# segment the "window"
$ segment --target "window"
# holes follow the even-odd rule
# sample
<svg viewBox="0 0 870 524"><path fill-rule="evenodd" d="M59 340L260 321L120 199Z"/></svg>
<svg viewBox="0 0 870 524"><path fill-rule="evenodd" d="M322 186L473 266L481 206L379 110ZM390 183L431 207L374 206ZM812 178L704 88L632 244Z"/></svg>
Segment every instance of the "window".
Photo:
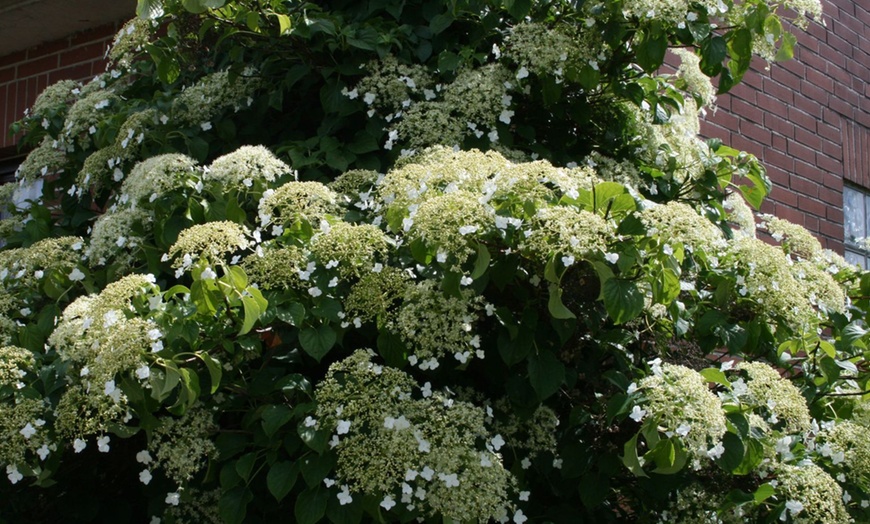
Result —
<svg viewBox="0 0 870 524"><path fill-rule="evenodd" d="M844 255L847 261L858 265L866 269L870 266L870 248L865 240L870 236L870 191L852 186L845 186L843 195L844 209L844 238L845 248Z"/></svg>

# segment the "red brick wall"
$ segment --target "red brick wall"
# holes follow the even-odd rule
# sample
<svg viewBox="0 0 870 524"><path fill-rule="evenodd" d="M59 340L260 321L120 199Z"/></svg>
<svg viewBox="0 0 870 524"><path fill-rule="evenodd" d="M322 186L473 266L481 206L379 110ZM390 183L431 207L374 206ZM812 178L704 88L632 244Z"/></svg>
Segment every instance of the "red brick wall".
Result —
<svg viewBox="0 0 870 524"><path fill-rule="evenodd" d="M822 0L826 26L812 22L806 32L794 29L798 42L794 60L772 64L767 71L760 62L744 77L745 83L718 100L719 110L715 115L708 115L701 132L707 136L721 138L726 143L756 155L766 166L775 189L761 210L803 225L818 236L825 246L842 253L843 243L843 190L844 180L870 188L870 40L870 2L850 0Z"/></svg>
<svg viewBox="0 0 870 524"><path fill-rule="evenodd" d="M6 131L12 123L22 117L25 109L31 106L40 92L47 86L63 79L88 80L105 71L105 50L119 28L115 23L69 36L63 39L0 57L0 127L3 131L0 141L0 150L14 145L14 138L9 136Z"/></svg>

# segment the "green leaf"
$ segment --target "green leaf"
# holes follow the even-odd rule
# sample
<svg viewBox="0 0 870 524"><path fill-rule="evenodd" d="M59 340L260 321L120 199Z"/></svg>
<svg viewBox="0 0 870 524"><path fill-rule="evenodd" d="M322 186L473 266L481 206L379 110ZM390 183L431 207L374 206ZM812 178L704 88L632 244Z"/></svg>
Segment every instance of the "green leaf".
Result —
<svg viewBox="0 0 870 524"><path fill-rule="evenodd" d="M336 463L336 456L331 453L326 453L322 454L309 454L300 460L300 470L307 485L311 487L322 485L323 479L327 478L334 468Z"/></svg>
<svg viewBox="0 0 870 524"><path fill-rule="evenodd" d="M540 351L542 352L529 358L528 369L530 382L538 397L542 401L556 393L560 388L564 382L565 376L565 367L550 351Z"/></svg>
<svg viewBox="0 0 870 524"><path fill-rule="evenodd" d="M329 497L329 491L319 483L318 485L306 490L299 494L297 498L294 510L297 524L314 524L324 517Z"/></svg>
<svg viewBox="0 0 870 524"><path fill-rule="evenodd" d="M163 373L152 373L150 380L152 388L152 396L155 400L162 401L166 399L174 388L181 382L181 374L177 366L171 362L166 362Z"/></svg>
<svg viewBox="0 0 870 524"><path fill-rule="evenodd" d="M275 13L276 18L278 19L279 27L279 35L283 35L287 33L291 30L291 19L287 15L279 13Z"/></svg>
<svg viewBox="0 0 870 524"><path fill-rule="evenodd" d="M172 297L176 295L182 295L191 293L190 289L185 286L181 285L175 285L163 293L164 300L167 300Z"/></svg>
<svg viewBox="0 0 870 524"><path fill-rule="evenodd" d="M298 462L280 461L272 465L269 470L266 478L268 490L275 498L279 503L291 491L297 480L299 471Z"/></svg>
<svg viewBox="0 0 870 524"><path fill-rule="evenodd" d="M476 280L484 274L488 268L491 259L489 251L485 245L478 243L477 248L477 256L474 268L471 275L471 278Z"/></svg>
<svg viewBox="0 0 870 524"><path fill-rule="evenodd" d="M621 184L614 182L601 182L593 187L592 193L593 199L593 210L596 212L607 210L611 200L627 192L626 188Z"/></svg>
<svg viewBox="0 0 870 524"><path fill-rule="evenodd" d="M721 71L723 62L727 56L728 48L726 40L720 36L712 36L702 42L700 50L701 57L700 66L702 72L711 77L717 75Z"/></svg>
<svg viewBox="0 0 870 524"><path fill-rule="evenodd" d="M760 208L767 194L767 193L757 185L747 186L742 185L738 186L743 196L750 205L757 209Z"/></svg>
<svg viewBox="0 0 870 524"><path fill-rule="evenodd" d="M635 434L624 446L624 452L622 458L623 463L636 477L648 477L641 465L637 451L638 434Z"/></svg>
<svg viewBox="0 0 870 524"><path fill-rule="evenodd" d="M248 284L248 278L242 267L235 265L237 266L229 266L226 275L221 279L226 279L229 284L237 291L240 292L244 291Z"/></svg>
<svg viewBox="0 0 870 524"><path fill-rule="evenodd" d="M755 439L750 439L744 444L745 448L743 459L737 468L732 469L732 474L737 475L745 475L753 472L764 457L764 446Z"/></svg>
<svg viewBox="0 0 870 524"><path fill-rule="evenodd" d="M259 13L255 11L251 11L246 15L245 20L246 26L252 31L256 33L260 33L259 20Z"/></svg>
<svg viewBox="0 0 870 524"><path fill-rule="evenodd" d="M200 358L204 363L209 373L211 385L210 392L212 395L216 392L220 385L223 371L219 361L207 353L205 352L197 352L196 356Z"/></svg>
<svg viewBox="0 0 870 524"><path fill-rule="evenodd" d="M616 324L622 324L631 320L638 316L643 309L644 301L644 295L637 287L635 283L631 281L615 278L611 278L604 283L602 293L606 310Z"/></svg>
<svg viewBox="0 0 870 524"><path fill-rule="evenodd" d="M334 345L337 339L336 334L332 328L327 324L323 324L317 327L309 327L301 330L299 334L299 340L302 347L308 354L319 362L330 350Z"/></svg>
<svg viewBox="0 0 870 524"><path fill-rule="evenodd" d="M195 14L199 14L205 12L208 8L204 5L202 0L182 0L182 4L185 9L189 12Z"/></svg>
<svg viewBox="0 0 870 524"><path fill-rule="evenodd" d="M378 352L388 365L393 367L400 368L404 366L408 355L408 349L401 337L386 329L379 332L377 343Z"/></svg>
<svg viewBox="0 0 870 524"><path fill-rule="evenodd" d="M256 461L257 456L256 452L251 452L244 455L237 460L235 465L235 469L238 474L244 481L248 481Z"/></svg>
<svg viewBox="0 0 870 524"><path fill-rule="evenodd" d="M725 472L732 473L737 469L743 461L745 450L743 442L739 436L728 431L723 437L722 443L725 450L716 462Z"/></svg>
<svg viewBox="0 0 870 524"><path fill-rule="evenodd" d="M775 494L776 492L775 488L769 483L765 483L760 485L753 494L753 498L756 504L760 504Z"/></svg>
<svg viewBox="0 0 870 524"><path fill-rule="evenodd" d="M497 344L500 355L505 363L509 366L517 364L525 359L532 350L534 339L534 332L525 327L521 327L518 331L517 336L512 339L507 330L500 330Z"/></svg>
<svg viewBox="0 0 870 524"><path fill-rule="evenodd" d="M433 34L438 34L444 31L452 24L454 20L453 16L449 13L443 13L445 14L440 14L433 17L429 24L429 27Z"/></svg>
<svg viewBox="0 0 870 524"><path fill-rule="evenodd" d="M606 498L611 493L611 488L609 476L599 472L592 472L582 477L579 482L579 487L580 499L584 506L590 510L595 510L601 506Z"/></svg>
<svg viewBox="0 0 870 524"><path fill-rule="evenodd" d="M636 48L636 58L637 62L645 72L652 73L662 65L667 49L667 36L666 32L662 30L660 22L654 20L646 31L642 32L642 36Z"/></svg>
<svg viewBox="0 0 870 524"><path fill-rule="evenodd" d="M279 429L292 419L293 415L292 410L286 405L278 404L266 406L263 411L261 416L263 429L267 437L271 438Z"/></svg>
<svg viewBox="0 0 870 524"><path fill-rule="evenodd" d="M460 63L460 57L456 54L445 50L438 56L438 70L443 73L448 73L456 70Z"/></svg>
<svg viewBox="0 0 870 524"><path fill-rule="evenodd" d="M652 452L653 459L658 467L652 472L660 474L673 474L678 472L684 467L688 460L688 456L680 442L672 438L661 440Z"/></svg>
<svg viewBox="0 0 870 524"><path fill-rule="evenodd" d="M548 310L553 317L559 319L572 319L577 317L564 305L561 297L563 291L559 285L550 282L549 287L549 291Z"/></svg>
<svg viewBox="0 0 870 524"><path fill-rule="evenodd" d="M778 50L774 58L775 61L784 61L792 59L794 55L794 49L797 39L792 33L785 33L782 37L782 41Z"/></svg>
<svg viewBox="0 0 870 524"><path fill-rule="evenodd" d="M167 84L172 84L177 80L180 74L180 66L176 59L175 59L168 56L156 61L158 75L161 81Z"/></svg>
<svg viewBox="0 0 870 524"><path fill-rule="evenodd" d="M138 0L136 14L139 18L147 20L157 18L163 11L163 0Z"/></svg>
<svg viewBox="0 0 870 524"><path fill-rule="evenodd" d="M276 316L282 321L286 323L297 327L301 326L305 318L305 307L300 303L294 302L285 306L280 306Z"/></svg>
<svg viewBox="0 0 870 524"><path fill-rule="evenodd" d="M322 453L327 448L329 435L324 431L319 431L312 427L308 427L301 423L298 426L298 433L302 441L309 447L318 453Z"/></svg>
<svg viewBox="0 0 870 524"><path fill-rule="evenodd" d="M250 296L243 296L241 298L244 310L244 317L243 324L238 333L239 336L246 334L252 329L262 312L260 309L259 305L255 298Z"/></svg>
<svg viewBox="0 0 870 524"><path fill-rule="evenodd" d="M245 519L248 504L254 499L253 494L246 486L238 486L222 494L219 503L219 512L223 521L228 524L241 524Z"/></svg>
<svg viewBox="0 0 870 524"><path fill-rule="evenodd" d="M531 9L532 4L531 0L504 0L504 6L512 17L517 20L522 20L527 16Z"/></svg>
<svg viewBox="0 0 870 524"><path fill-rule="evenodd" d="M731 388L731 385L725 374L718 368L706 368L700 371L700 373L708 382L716 383L724 386L729 389Z"/></svg>
<svg viewBox="0 0 870 524"><path fill-rule="evenodd" d="M836 350L834 346L829 342L825 340L819 339L818 342L818 347L829 357L833 359L836 358Z"/></svg>

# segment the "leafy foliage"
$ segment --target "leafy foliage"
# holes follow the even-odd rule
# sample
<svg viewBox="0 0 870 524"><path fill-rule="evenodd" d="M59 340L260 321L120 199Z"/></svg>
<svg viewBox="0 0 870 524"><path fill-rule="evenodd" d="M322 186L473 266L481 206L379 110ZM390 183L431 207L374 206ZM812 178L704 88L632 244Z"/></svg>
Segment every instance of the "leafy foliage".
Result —
<svg viewBox="0 0 870 524"><path fill-rule="evenodd" d="M606 3L506 0L328 2L140 0L137 14L113 43L110 71L82 87L65 82L49 88L14 129L34 149L6 196L15 215L1 226L6 244L0 254L0 463L7 468L1 518L34 520L203 522L476 520L613 522L734 521L842 522L867 518L870 444L866 436L868 278L798 227L766 216L761 223L774 243L757 240L753 212L771 189L763 169L752 156L697 137L699 112L741 80L754 51L771 60L791 57L794 37L784 30L779 11L818 16L816 3L615 1Z"/></svg>

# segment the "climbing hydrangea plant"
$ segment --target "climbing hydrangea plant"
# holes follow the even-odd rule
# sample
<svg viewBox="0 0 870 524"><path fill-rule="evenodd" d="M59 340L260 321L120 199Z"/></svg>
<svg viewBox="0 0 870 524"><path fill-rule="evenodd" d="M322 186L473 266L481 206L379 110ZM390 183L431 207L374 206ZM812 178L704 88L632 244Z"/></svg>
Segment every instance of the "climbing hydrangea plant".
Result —
<svg viewBox="0 0 870 524"><path fill-rule="evenodd" d="M0 188L0 204L13 215L0 224L0 463L9 482L0 483L1 517L9 520L89 522L468 522L850 522L870 519L870 411L866 320L870 279L795 224L754 213L771 188L755 157L698 137L699 119L746 74L753 52L771 61L790 58L796 38L784 28L823 21L817 1L662 1L396 0L313 3L272 0L138 0L138 17L122 28L109 51L110 69L87 84L65 81L48 88L14 129L31 150L14 186Z"/></svg>

